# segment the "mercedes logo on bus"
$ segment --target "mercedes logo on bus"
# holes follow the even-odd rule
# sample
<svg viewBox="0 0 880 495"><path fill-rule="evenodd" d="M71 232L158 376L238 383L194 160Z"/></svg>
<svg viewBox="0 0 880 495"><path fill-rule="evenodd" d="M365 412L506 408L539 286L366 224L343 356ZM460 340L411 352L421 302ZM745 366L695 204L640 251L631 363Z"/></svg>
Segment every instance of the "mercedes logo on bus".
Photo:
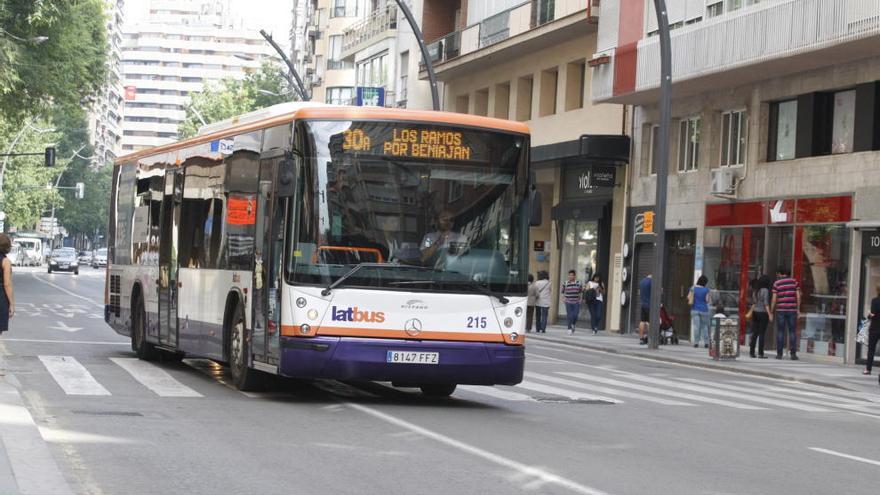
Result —
<svg viewBox="0 0 880 495"><path fill-rule="evenodd" d="M420 334L422 330L422 322L419 320L414 318L406 321L404 327L405 332L410 336L414 337Z"/></svg>

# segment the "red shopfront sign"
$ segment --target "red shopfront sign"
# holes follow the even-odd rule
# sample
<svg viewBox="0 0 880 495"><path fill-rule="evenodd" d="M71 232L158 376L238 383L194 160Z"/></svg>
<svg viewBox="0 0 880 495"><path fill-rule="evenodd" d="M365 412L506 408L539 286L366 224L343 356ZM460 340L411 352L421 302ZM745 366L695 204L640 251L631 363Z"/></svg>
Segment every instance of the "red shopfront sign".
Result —
<svg viewBox="0 0 880 495"><path fill-rule="evenodd" d="M785 199L764 201L715 204L706 204L706 217L705 226L710 227L775 225L830 223L845 223L850 221L852 217L852 196L838 196L832 197Z"/></svg>

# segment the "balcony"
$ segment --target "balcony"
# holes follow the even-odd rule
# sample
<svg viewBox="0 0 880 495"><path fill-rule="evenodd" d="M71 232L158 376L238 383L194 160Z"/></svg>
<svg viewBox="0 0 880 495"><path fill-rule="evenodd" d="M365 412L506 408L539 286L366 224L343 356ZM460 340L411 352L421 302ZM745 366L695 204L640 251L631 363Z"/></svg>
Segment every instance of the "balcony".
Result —
<svg viewBox="0 0 880 495"><path fill-rule="evenodd" d="M428 50L439 80L456 77L472 69L474 63L483 64L489 55L499 55L492 60L507 60L549 47L595 30L587 3L582 0L557 0L553 2L540 1L535 3L529 1L494 15L464 29L452 32L428 45ZM420 78L426 78L424 65L420 64ZM533 16L533 8L537 10Z"/></svg>
<svg viewBox="0 0 880 495"><path fill-rule="evenodd" d="M346 59L353 58L356 53L386 38L392 38L396 36L398 10L396 5L388 4L383 8L376 10L367 18L353 25L344 31L341 58Z"/></svg>
<svg viewBox="0 0 880 495"><path fill-rule="evenodd" d="M741 11L698 22L672 31L672 75L677 98L712 89L720 89L840 64L875 55L880 42L880 0L777 0L757 4ZM610 55L610 63L594 67L592 79L592 99L597 102L644 104L656 101L660 78L659 41L657 36L638 41L635 57L635 88L631 91L615 90L615 46L603 51L601 42L598 55ZM606 25L600 26L599 39L616 39L617 17L604 17L611 32L606 32ZM604 3L603 11L612 11Z"/></svg>

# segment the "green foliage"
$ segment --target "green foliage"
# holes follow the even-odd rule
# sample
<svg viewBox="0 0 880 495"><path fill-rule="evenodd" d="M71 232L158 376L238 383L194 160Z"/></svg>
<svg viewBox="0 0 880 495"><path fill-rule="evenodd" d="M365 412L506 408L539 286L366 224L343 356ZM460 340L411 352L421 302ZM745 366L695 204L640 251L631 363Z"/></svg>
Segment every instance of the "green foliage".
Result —
<svg viewBox="0 0 880 495"><path fill-rule="evenodd" d="M106 34L104 6L101 0L0 0L0 96L0 112L7 121L19 122L27 116L44 114L51 107L78 107L88 103L89 98L104 84L108 73L106 62L108 49ZM49 37L41 43L30 41L37 37Z"/></svg>
<svg viewBox="0 0 880 495"><path fill-rule="evenodd" d="M181 139L195 136L202 123L197 114L199 114L208 124L258 109L289 101L293 98L288 94L284 94L287 90L287 82L280 67L273 63L265 62L259 70L249 74L243 80L225 79L214 85L206 85L204 91L192 95L191 100L186 109L187 117L178 127L178 133ZM261 93L260 89L281 96Z"/></svg>

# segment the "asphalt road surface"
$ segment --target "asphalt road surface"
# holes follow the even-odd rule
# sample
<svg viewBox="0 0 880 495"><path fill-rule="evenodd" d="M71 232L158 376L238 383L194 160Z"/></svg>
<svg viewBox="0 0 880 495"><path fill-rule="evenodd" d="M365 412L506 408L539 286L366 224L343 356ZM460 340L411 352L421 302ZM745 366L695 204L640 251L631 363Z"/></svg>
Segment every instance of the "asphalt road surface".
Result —
<svg viewBox="0 0 880 495"><path fill-rule="evenodd" d="M102 320L104 272L84 267L78 276L17 269L15 282L18 313L0 343L0 370L17 382L24 402L72 492L91 494L220 493L304 494L424 493L799 494L842 493L878 493L880 486L880 396L655 362L552 344L528 344L526 381L515 387L460 387L450 400L430 400L415 391L392 389L389 384L278 380L264 393L242 393L229 386L226 368L204 359L187 359L180 363L148 363L136 360L126 339L115 334Z"/></svg>

